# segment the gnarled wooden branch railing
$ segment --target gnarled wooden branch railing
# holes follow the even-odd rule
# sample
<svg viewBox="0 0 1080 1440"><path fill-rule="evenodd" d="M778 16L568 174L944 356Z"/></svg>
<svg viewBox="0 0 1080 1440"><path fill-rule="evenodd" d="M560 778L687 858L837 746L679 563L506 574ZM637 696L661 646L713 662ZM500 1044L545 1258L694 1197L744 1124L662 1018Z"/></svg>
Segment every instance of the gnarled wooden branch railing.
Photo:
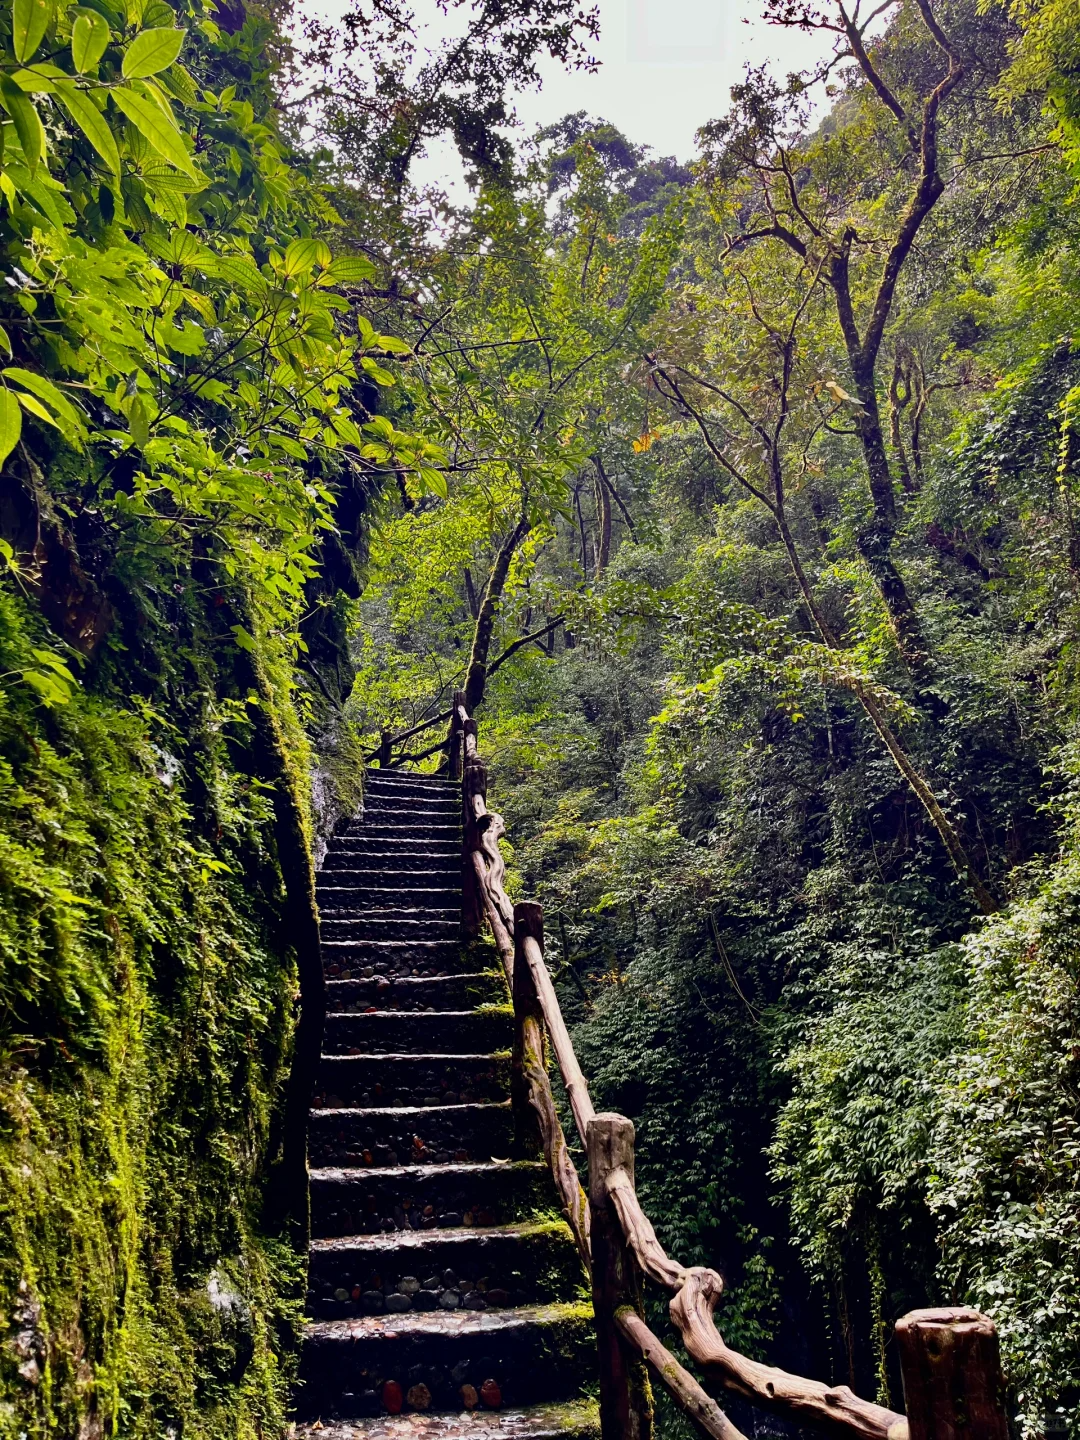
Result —
<svg viewBox="0 0 1080 1440"><path fill-rule="evenodd" d="M591 1277L597 1328L603 1440L650 1440L653 1408L645 1368L668 1392L697 1430L715 1440L744 1440L716 1402L649 1329L642 1315L641 1280L646 1276L671 1294L669 1314L688 1354L708 1378L755 1405L846 1440L1009 1440L994 1322L970 1309L917 1310L896 1323L907 1416L858 1397L847 1386L830 1386L750 1359L727 1347L712 1317L723 1290L722 1276L707 1267L685 1267L668 1257L638 1199L634 1174L634 1126L626 1116L595 1113L545 961L542 907L529 901L514 906L504 890L505 865L497 844L505 822L487 808L487 773L477 748L477 726L456 692L446 743L449 774L462 782L463 822L464 928L475 937L487 921L506 973L515 1011L514 1102L520 1125L530 1111L579 1251ZM586 1198L559 1120L545 1059L545 1034L558 1065L579 1136L589 1159L589 1192Z"/></svg>

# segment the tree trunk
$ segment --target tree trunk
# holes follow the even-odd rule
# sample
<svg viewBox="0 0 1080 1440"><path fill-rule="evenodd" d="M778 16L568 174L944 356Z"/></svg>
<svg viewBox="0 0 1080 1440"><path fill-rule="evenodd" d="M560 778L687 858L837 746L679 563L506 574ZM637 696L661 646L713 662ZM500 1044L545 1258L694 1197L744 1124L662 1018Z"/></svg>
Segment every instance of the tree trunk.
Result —
<svg viewBox="0 0 1080 1440"><path fill-rule="evenodd" d="M596 503L598 526L598 538L595 563L595 578L599 579L605 572L609 562L612 530L612 516L611 497L602 470L597 466L595 486Z"/></svg>
<svg viewBox="0 0 1080 1440"><path fill-rule="evenodd" d="M893 482L879 411L873 366L859 365L856 375L856 391L862 407L859 417L859 434L865 461L873 510L871 522L861 527L856 537L857 548L871 575L888 612L900 647L917 682L923 689L929 680L927 651L916 610L891 554L896 532L897 515Z"/></svg>
<svg viewBox="0 0 1080 1440"><path fill-rule="evenodd" d="M477 616L464 688L466 709L472 715L483 699L486 685L489 653L496 620L511 562L519 546L528 534L531 526L525 513L500 548L486 586Z"/></svg>

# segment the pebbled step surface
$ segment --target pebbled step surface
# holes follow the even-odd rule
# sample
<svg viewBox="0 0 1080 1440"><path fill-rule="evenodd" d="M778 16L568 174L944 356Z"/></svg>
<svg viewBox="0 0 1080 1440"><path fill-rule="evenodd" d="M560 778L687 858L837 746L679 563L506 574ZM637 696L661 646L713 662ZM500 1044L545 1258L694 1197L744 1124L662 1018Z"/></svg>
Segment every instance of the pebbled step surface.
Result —
<svg viewBox="0 0 1080 1440"><path fill-rule="evenodd" d="M410 1413L337 1423L315 1429L302 1424L297 1430L297 1437L319 1436L319 1440L600 1440L599 1407L590 1399L557 1405L544 1405L521 1410L476 1411L459 1413Z"/></svg>
<svg viewBox="0 0 1080 1440"><path fill-rule="evenodd" d="M307 1329L296 1402L299 1417L322 1425L297 1431L336 1440L467 1440L467 1436L530 1440L594 1440L598 1433L596 1409L582 1394L595 1372L595 1339L580 1263L566 1222L551 1217L558 1207L548 1169L518 1137L509 1100L512 1016L501 971L464 952L461 934L460 789L436 780L377 770L366 777L364 817L339 828L317 879L328 1000L318 1092L308 1128L312 1217Z"/></svg>
<svg viewBox="0 0 1080 1440"><path fill-rule="evenodd" d="M542 1160L509 1161L505 1162L458 1162L396 1167L331 1167L311 1170L312 1233L322 1236L471 1225L497 1225L520 1220L551 1205L546 1168Z"/></svg>
<svg viewBox="0 0 1080 1440"><path fill-rule="evenodd" d="M513 1029L512 1011L508 1006L437 1012L400 1011L381 1008L356 1014L332 1012L327 1014L324 1050L329 1053L348 1053L354 1049L382 1052L407 1049L427 1053L449 1050L460 1052L492 1051L511 1048Z"/></svg>
<svg viewBox="0 0 1080 1440"><path fill-rule="evenodd" d="M450 1409L462 1403L461 1390L468 1384L478 1393L493 1380L504 1404L525 1406L549 1400L576 1399L582 1380L592 1366L595 1345L590 1308L579 1304L554 1304L477 1312L460 1308L310 1323L306 1333L300 1375L305 1387L340 1402L347 1396L353 1414L378 1414L384 1407L382 1396L387 1381L425 1387L427 1403L413 1408Z"/></svg>
<svg viewBox="0 0 1080 1440"><path fill-rule="evenodd" d="M354 1013L367 1010L426 1011L451 1011L498 1003L504 998L499 978L494 972L472 971L443 977L376 975L327 981L327 1004L329 1012L335 1014Z"/></svg>

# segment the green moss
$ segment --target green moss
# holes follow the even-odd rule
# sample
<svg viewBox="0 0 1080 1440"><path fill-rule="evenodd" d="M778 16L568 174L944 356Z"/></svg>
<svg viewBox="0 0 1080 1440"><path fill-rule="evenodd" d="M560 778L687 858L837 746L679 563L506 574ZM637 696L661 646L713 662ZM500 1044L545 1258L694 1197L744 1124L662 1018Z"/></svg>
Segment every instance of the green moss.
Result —
<svg viewBox="0 0 1080 1440"><path fill-rule="evenodd" d="M282 1433L302 1284L299 1260L260 1226L263 1178L274 1150L291 1042L296 960L274 940L284 885L273 847L266 792L244 769L244 703L231 696L227 672L204 667L193 686L188 652L187 710L175 709L176 727L160 722L149 704L123 698L119 667L99 666L96 694L80 688L69 705L48 712L13 674L43 640L32 609L11 593L0 593L0 670L8 675L0 700L0 1392L0 1436L268 1436ZM288 738L301 771L304 755L294 728Z"/></svg>

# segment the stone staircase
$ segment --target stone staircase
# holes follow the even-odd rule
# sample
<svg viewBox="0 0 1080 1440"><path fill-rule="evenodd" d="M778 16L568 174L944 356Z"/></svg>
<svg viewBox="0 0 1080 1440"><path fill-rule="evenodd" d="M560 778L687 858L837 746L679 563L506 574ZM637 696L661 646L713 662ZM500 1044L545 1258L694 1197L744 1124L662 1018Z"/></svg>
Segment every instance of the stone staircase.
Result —
<svg viewBox="0 0 1080 1440"><path fill-rule="evenodd" d="M328 1001L320 1086L310 1126L312 1222L309 1315L297 1400L298 1432L335 1440L520 1436L525 1440L596 1440L598 1411L585 1392L596 1373L595 1340L585 1278L544 1161L516 1131L509 1100L512 1015L493 951L461 945L460 787L425 777L375 771L368 773L364 817L335 837L318 880Z"/></svg>

